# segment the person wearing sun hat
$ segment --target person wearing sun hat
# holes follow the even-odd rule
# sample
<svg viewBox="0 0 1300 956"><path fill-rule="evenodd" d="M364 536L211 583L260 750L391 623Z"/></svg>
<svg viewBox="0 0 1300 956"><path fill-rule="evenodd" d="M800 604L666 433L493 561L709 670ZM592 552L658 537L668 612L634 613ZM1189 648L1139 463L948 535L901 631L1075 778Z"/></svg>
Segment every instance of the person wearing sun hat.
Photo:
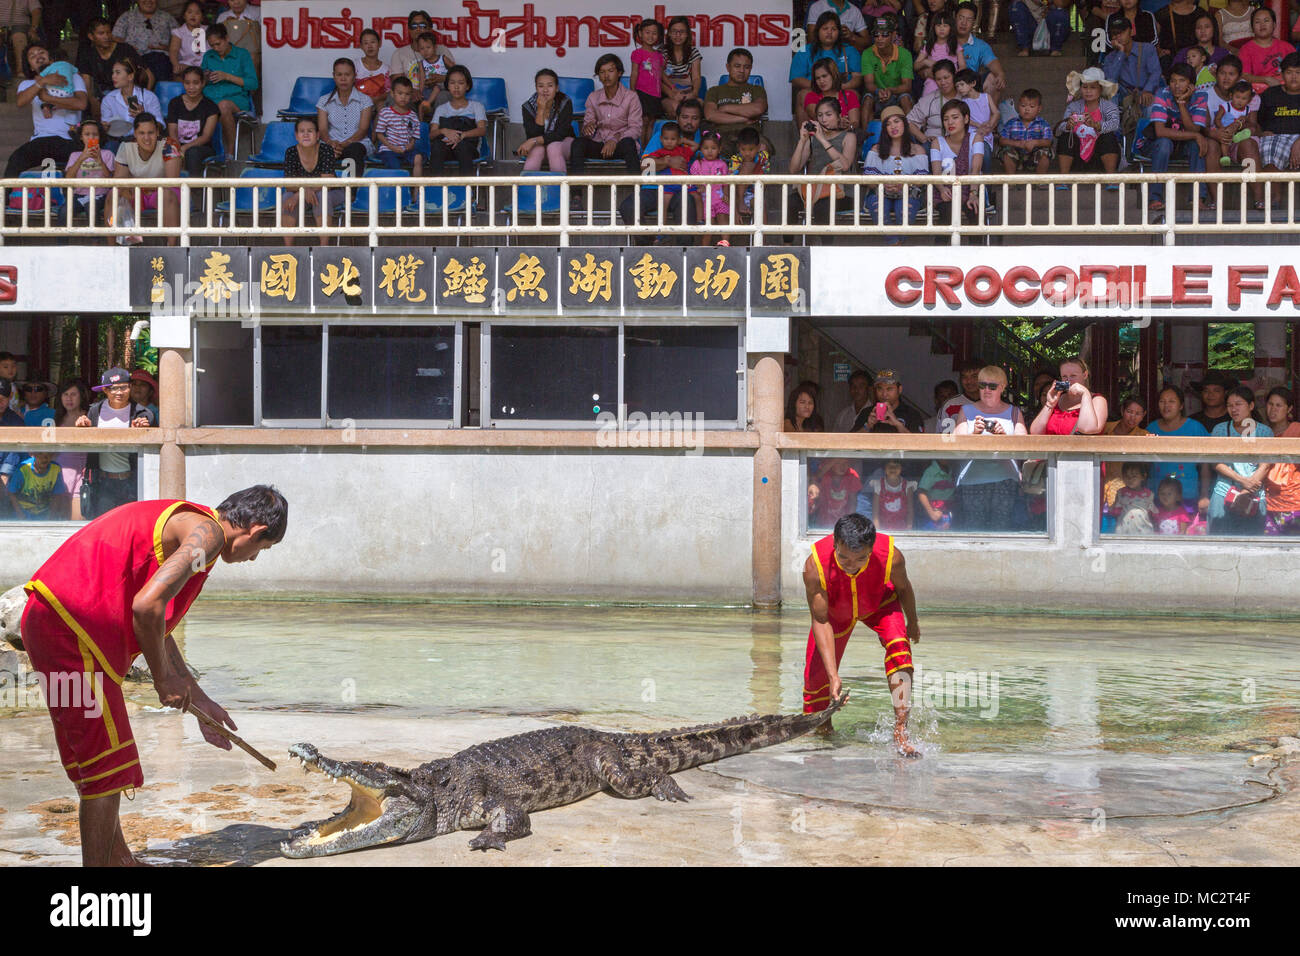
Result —
<svg viewBox="0 0 1300 956"><path fill-rule="evenodd" d="M78 427L127 428L151 427L157 424L156 416L150 410L131 402L131 373L119 367L113 367L103 373L100 384L91 390L103 394L74 424ZM137 500L138 493L136 477L135 457L132 453L113 451L92 456L93 513L83 515L88 518L102 514L119 505Z"/></svg>
<svg viewBox="0 0 1300 956"><path fill-rule="evenodd" d="M132 402L137 405L148 409L153 415L156 422L159 413L157 405L158 384L154 376L144 369L137 368L130 373L130 397Z"/></svg>
<svg viewBox="0 0 1300 956"><path fill-rule="evenodd" d="M1113 101L1118 85L1107 80L1101 68L1093 67L1081 72L1073 71L1066 77L1066 86L1070 99L1066 106L1063 119L1057 128L1057 157L1061 174L1068 174L1077 163L1081 171L1113 173L1117 171L1120 157L1119 133L1121 120L1120 111ZM1069 190L1069 186L1062 182L1057 190ZM1116 189L1117 185L1111 184L1106 189Z"/></svg>

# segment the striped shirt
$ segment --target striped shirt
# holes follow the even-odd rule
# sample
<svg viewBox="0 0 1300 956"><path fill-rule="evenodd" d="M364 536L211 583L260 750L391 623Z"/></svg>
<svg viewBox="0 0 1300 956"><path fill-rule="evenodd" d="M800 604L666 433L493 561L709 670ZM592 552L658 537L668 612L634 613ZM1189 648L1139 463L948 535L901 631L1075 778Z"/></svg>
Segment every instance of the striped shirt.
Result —
<svg viewBox="0 0 1300 956"><path fill-rule="evenodd" d="M377 137L382 135L393 152L404 153L414 144L418 134L419 121L414 111L399 112L391 106L382 108L374 130Z"/></svg>

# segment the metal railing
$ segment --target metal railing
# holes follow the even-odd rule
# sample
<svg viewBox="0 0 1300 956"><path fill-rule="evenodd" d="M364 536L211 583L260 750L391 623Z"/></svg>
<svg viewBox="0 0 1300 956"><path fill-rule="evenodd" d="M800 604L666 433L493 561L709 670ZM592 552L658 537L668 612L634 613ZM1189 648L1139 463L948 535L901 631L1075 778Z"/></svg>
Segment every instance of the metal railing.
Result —
<svg viewBox="0 0 1300 956"><path fill-rule="evenodd" d="M808 176L802 175L635 177L631 176L497 177L287 179L270 175L203 179L70 180L56 177L0 180L5 205L0 240L53 239L90 242L138 237L188 245L235 240L245 242L299 238L314 242L360 239L375 246L389 239L408 239L580 243L595 239L663 238L689 245L706 235L756 245L817 239L867 241L925 239L959 245L1007 235L1056 241L1066 237L1095 237L1101 228L1117 241L1174 245L1180 236L1277 235L1300 226L1294 173L1151 174L924 176ZM700 223L689 223L684 201L674 217L658 216L676 188L722 186L731 211L718 217L706 201ZM904 198L901 224L874 222L865 205L872 192L885 210L886 190L900 187L921 200L916 219ZM808 223L798 194L810 189L827 193ZM309 195L329 212L323 225L306 219ZM1150 212L1151 188L1164 185L1166 211ZM618 209L637 188L645 190L645 198L627 205L632 221L623 222ZM1190 198L1190 206L1176 211L1174 197ZM964 208L962 186L978 200ZM1201 187L1211 194L1213 206L1202 204ZM297 209L284 208L288 196L296 196ZM150 211L150 205L169 211L164 217ZM1262 194L1262 210L1255 208L1255 194Z"/></svg>

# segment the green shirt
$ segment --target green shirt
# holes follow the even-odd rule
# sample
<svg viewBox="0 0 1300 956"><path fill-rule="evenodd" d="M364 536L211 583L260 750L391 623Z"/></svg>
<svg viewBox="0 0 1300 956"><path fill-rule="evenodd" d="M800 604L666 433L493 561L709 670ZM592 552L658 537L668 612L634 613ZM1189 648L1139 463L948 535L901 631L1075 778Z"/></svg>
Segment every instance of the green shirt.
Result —
<svg viewBox="0 0 1300 956"><path fill-rule="evenodd" d="M863 52L861 56L862 73L864 77L870 75L874 77L877 90L884 88L894 88L905 82L914 80L912 54L900 46L895 45L895 54L888 62L882 61L873 45Z"/></svg>
<svg viewBox="0 0 1300 956"><path fill-rule="evenodd" d="M705 100L723 108L742 103L744 94L749 92L750 102L761 101L766 102L765 88L752 84L736 84L730 82L712 87L706 91ZM741 130L751 126L757 129L757 117L750 122L708 124L708 128L725 137L737 133Z"/></svg>

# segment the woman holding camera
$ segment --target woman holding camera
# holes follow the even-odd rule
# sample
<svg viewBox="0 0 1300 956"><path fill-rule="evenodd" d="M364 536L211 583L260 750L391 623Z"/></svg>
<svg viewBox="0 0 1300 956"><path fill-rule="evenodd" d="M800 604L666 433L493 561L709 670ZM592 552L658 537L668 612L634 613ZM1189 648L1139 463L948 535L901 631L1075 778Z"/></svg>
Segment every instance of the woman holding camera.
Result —
<svg viewBox="0 0 1300 956"><path fill-rule="evenodd" d="M1011 531L1015 505L1020 493L1020 472L1015 462L1007 459L970 459L958 474L956 484L958 524L961 530L982 531ZM964 403L954 422L953 433L959 435L1026 435L1026 428L1020 410L1003 399L1008 377L999 366L986 366L980 370L978 384L980 399L973 403Z"/></svg>
<svg viewBox="0 0 1300 956"><path fill-rule="evenodd" d="M842 112L839 99L827 95L821 99L816 108L816 122L805 122L800 128L799 139L790 161L791 174L828 175L843 175L851 172L856 155L856 137L854 131L840 128ZM807 223L829 224L831 220L830 203L833 195L840 211L851 208L845 199L843 186L828 184L800 187L795 194L795 203L807 211Z"/></svg>
<svg viewBox="0 0 1300 956"><path fill-rule="evenodd" d="M1090 371L1085 360L1076 354L1062 362L1059 369L1060 377L1048 391L1044 405L1030 427L1030 433L1036 435L1101 434L1108 418L1108 404L1105 397L1093 394L1088 386Z"/></svg>

